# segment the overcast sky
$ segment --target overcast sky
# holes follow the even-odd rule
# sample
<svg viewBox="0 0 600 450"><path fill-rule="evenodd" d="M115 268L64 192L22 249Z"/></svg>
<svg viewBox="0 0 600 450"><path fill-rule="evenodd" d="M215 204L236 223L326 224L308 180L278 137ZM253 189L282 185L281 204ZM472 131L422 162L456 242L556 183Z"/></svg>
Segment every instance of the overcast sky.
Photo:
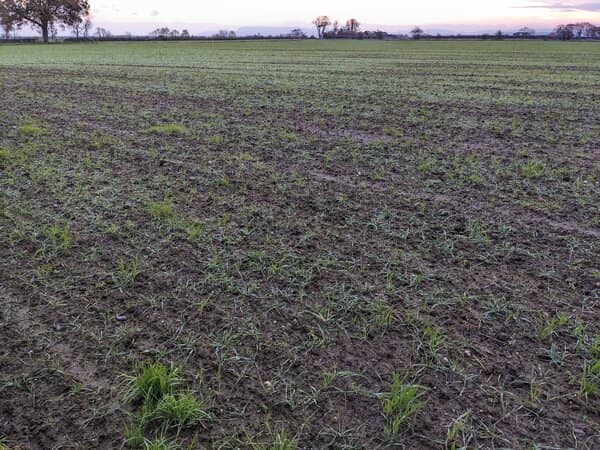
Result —
<svg viewBox="0 0 600 450"><path fill-rule="evenodd" d="M463 27L467 32L472 25L497 26L517 26L524 25L544 27L576 20L583 20L600 23L600 1L586 0L577 1L541 0L417 0L410 1L394 0L302 0L293 2L282 0L225 0L209 2L194 0L91 0L94 22L110 28L115 32L141 32L157 24L189 24L192 32L201 32L213 25L228 26L233 29L243 26L269 26L308 25L315 16L322 14L342 20L355 16L362 24L397 26L401 29L413 25L451 25L454 29Z"/></svg>

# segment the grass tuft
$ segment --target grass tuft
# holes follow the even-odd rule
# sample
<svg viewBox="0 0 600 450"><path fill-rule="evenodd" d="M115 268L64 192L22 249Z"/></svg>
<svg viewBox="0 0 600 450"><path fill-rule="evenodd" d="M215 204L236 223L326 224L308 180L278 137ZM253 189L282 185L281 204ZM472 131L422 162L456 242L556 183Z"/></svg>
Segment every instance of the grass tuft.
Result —
<svg viewBox="0 0 600 450"><path fill-rule="evenodd" d="M595 396L600 394L600 359L591 364L586 363L583 370L583 373L580 380L580 396L585 397Z"/></svg>
<svg viewBox="0 0 600 450"><path fill-rule="evenodd" d="M38 126L31 124L27 124L22 126L18 128L18 134L21 136L32 137L36 137L40 136L43 132L42 128Z"/></svg>
<svg viewBox="0 0 600 450"><path fill-rule="evenodd" d="M273 444L269 448L269 450L296 450L298 446L298 442L296 439L288 438L285 430L282 430L275 435Z"/></svg>
<svg viewBox="0 0 600 450"><path fill-rule="evenodd" d="M187 128L183 126L176 124L167 124L165 125L159 125L153 126L147 129L147 132L151 134L171 136L179 136L187 134L188 132Z"/></svg>
<svg viewBox="0 0 600 450"><path fill-rule="evenodd" d="M159 421L163 423L169 428L176 428L180 430L184 428L204 423L212 419L211 414L204 410L201 402L190 392L186 392L175 394L167 394L162 396L151 413L149 418L150 422Z"/></svg>
<svg viewBox="0 0 600 450"><path fill-rule="evenodd" d="M164 221L173 220L176 216L173 202L168 198L162 201L150 202L146 205L146 212L155 220L159 220Z"/></svg>
<svg viewBox="0 0 600 450"><path fill-rule="evenodd" d="M143 443L143 450L176 450L180 448L176 441L170 440L164 435L162 434L158 436L151 440L145 439Z"/></svg>
<svg viewBox="0 0 600 450"><path fill-rule="evenodd" d="M402 426L408 423L413 416L425 405L420 399L423 394L424 388L421 386L413 384L405 384L406 377L401 378L396 372L393 376L392 388L390 392L384 395L382 404L383 408L383 412L386 420L386 425L385 429L386 435L390 438L397 436Z"/></svg>
<svg viewBox="0 0 600 450"><path fill-rule="evenodd" d="M8 149L0 148L0 169L7 167L11 157L11 153Z"/></svg>
<svg viewBox="0 0 600 450"><path fill-rule="evenodd" d="M539 178L543 175L545 171L545 167L541 162L533 160L529 160L521 166L521 175L528 179L532 179Z"/></svg>
<svg viewBox="0 0 600 450"><path fill-rule="evenodd" d="M164 396L173 394L176 389L183 381L179 374L179 369L172 365L168 367L159 362L150 362L141 364L137 369L136 375L127 377L128 381L124 398L127 403L143 400L148 405L156 405Z"/></svg>

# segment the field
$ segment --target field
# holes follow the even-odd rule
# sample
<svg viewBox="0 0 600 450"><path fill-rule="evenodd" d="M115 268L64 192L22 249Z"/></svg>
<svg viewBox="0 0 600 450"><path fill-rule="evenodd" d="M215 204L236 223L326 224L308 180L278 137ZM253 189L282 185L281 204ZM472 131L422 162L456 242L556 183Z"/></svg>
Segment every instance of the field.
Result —
<svg viewBox="0 0 600 450"><path fill-rule="evenodd" d="M0 46L0 449L204 448L242 449L512 448L517 449L600 448L600 44L546 42L274 42L126 43Z"/></svg>

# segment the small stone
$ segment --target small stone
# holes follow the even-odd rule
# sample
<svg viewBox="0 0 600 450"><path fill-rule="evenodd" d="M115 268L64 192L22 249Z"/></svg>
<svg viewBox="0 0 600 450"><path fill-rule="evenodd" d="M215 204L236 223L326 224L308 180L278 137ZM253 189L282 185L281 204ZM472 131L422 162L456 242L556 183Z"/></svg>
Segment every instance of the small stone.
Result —
<svg viewBox="0 0 600 450"><path fill-rule="evenodd" d="M117 315L116 318L117 321L123 322L127 320L127 317L122 315Z"/></svg>

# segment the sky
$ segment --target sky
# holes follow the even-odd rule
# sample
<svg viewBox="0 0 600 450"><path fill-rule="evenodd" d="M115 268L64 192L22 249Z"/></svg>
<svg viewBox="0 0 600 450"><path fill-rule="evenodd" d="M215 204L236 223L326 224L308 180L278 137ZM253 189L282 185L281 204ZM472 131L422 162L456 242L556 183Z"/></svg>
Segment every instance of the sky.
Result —
<svg viewBox="0 0 600 450"><path fill-rule="evenodd" d="M354 17L371 30L378 25L387 31L405 32L416 25L437 30L445 30L457 32L475 32L485 29L515 29L525 25L541 31L551 29L557 24L578 21L588 21L600 25L600 1L586 0L416 0L411 1L393 0L304 0L291 2L283 0L225 0L209 2L194 0L91 0L94 25L106 27L114 33L131 32L135 34L146 34L158 26L167 26L187 29L194 34L199 34L223 28L234 30L246 26L310 27L313 18L322 14L342 21Z"/></svg>

